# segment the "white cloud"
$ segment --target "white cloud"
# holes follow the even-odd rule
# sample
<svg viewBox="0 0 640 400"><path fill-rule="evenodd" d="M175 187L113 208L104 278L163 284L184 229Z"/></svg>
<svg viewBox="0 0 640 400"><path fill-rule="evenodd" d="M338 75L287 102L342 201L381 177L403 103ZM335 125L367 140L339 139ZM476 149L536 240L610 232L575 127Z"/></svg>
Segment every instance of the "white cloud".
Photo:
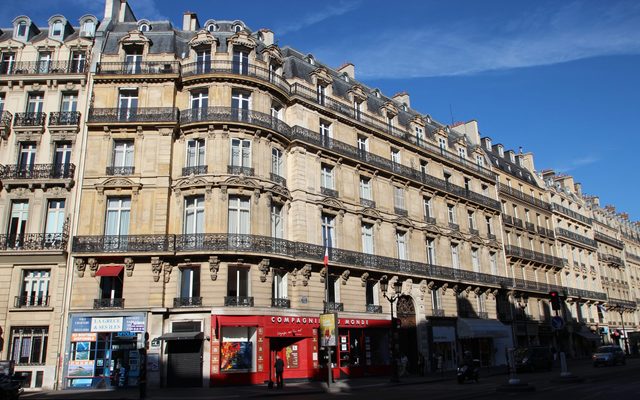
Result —
<svg viewBox="0 0 640 400"><path fill-rule="evenodd" d="M464 75L489 71L554 64L598 56L640 53L640 3L592 4L588 7L578 0L552 10L538 9L531 13L506 21L488 21L477 18L445 23L436 21L421 28L403 31L383 31L358 41L360 46L352 46L353 40L343 44L345 48L327 47L313 51L334 63L339 63L346 52L351 54L350 58L358 67L359 76L366 78L418 77Z"/></svg>
<svg viewBox="0 0 640 400"><path fill-rule="evenodd" d="M589 155L571 160L569 160L569 163L551 169L559 173L567 173L574 170L578 169L582 167L596 163L601 160L597 157Z"/></svg>
<svg viewBox="0 0 640 400"><path fill-rule="evenodd" d="M302 19L291 18L292 21L284 25L274 29L279 35L283 35L300 30L328 19L334 17L342 15L356 9L360 6L361 2L360 0L352 1L346 1L342 0L335 4L331 3L325 8L301 18Z"/></svg>

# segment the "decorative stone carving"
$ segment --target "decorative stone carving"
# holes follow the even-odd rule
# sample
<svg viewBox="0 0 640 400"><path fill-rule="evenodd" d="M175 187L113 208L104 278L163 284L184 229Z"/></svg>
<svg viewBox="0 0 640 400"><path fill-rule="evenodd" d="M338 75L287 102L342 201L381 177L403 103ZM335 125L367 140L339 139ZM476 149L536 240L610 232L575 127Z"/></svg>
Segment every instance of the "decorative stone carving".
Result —
<svg viewBox="0 0 640 400"><path fill-rule="evenodd" d="M424 300L425 294L427 290L427 282L426 280L422 280L419 287L420 297L421 300Z"/></svg>
<svg viewBox="0 0 640 400"><path fill-rule="evenodd" d="M88 264L90 271L90 275L91 277L95 277L98 267L98 263L96 259L94 258L89 258L88 260Z"/></svg>
<svg viewBox="0 0 640 400"><path fill-rule="evenodd" d="M85 276L84 275L86 267L86 263L84 259L82 258L76 258L74 262L76 270L77 276L81 278Z"/></svg>
<svg viewBox="0 0 640 400"><path fill-rule="evenodd" d="M301 271L302 277L303 275L303 281L302 279L303 286L307 286L308 284L308 282L311 276L312 270L311 264L305 264Z"/></svg>
<svg viewBox="0 0 640 400"><path fill-rule="evenodd" d="M350 274L350 272L347 268L347 270L343 271L342 275L341 273L342 285L346 285L348 279Z"/></svg>
<svg viewBox="0 0 640 400"><path fill-rule="evenodd" d="M169 283L172 270L173 266L168 262L163 262L162 265L163 265L164 277L164 283Z"/></svg>
<svg viewBox="0 0 640 400"><path fill-rule="evenodd" d="M127 277L132 277L135 264L134 263L133 258L129 257L126 257L124 260L125 269Z"/></svg>
<svg viewBox="0 0 640 400"><path fill-rule="evenodd" d="M160 273L162 268L162 264L161 261L159 257L151 257L151 265L153 277L154 282L158 282L160 277Z"/></svg>
<svg viewBox="0 0 640 400"><path fill-rule="evenodd" d="M443 295L446 294L448 287L448 283L444 283L441 288L442 289L442 293Z"/></svg>
<svg viewBox="0 0 640 400"><path fill-rule="evenodd" d="M296 268L294 268L291 273L291 283L293 287L295 287L297 283L297 279L298 269Z"/></svg>
<svg viewBox="0 0 640 400"><path fill-rule="evenodd" d="M410 295L413 287L413 283L412 279L406 279L403 285L402 294L406 295Z"/></svg>
<svg viewBox="0 0 640 400"><path fill-rule="evenodd" d="M218 257L216 256L210 256L208 261L209 263L210 276L212 281L216 280L220 265L220 261Z"/></svg>
<svg viewBox="0 0 640 400"><path fill-rule="evenodd" d="M435 286L435 282L433 281L429 281L431 282L428 282L427 286L429 290L433 291Z"/></svg>
<svg viewBox="0 0 640 400"><path fill-rule="evenodd" d="M362 287L366 287L366 283L369 277L369 273L368 272L364 272L361 277L362 285Z"/></svg>
<svg viewBox="0 0 640 400"><path fill-rule="evenodd" d="M325 281L327 273L327 268L322 268L320 272L320 281L321 283L325 283Z"/></svg>
<svg viewBox="0 0 640 400"><path fill-rule="evenodd" d="M262 282L266 282L266 278L269 272L269 268L270 260L266 258L265 258L258 264L258 268L261 273L260 276L260 281Z"/></svg>

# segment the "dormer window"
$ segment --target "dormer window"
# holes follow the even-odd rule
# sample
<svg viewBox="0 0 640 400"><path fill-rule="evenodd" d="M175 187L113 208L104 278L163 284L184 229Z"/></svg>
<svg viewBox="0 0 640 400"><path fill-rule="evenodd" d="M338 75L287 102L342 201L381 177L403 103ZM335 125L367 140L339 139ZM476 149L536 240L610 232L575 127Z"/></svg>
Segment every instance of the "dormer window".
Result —
<svg viewBox="0 0 640 400"><path fill-rule="evenodd" d="M373 93L376 98L380 98L381 96L381 95L380 91L376 89Z"/></svg>
<svg viewBox="0 0 640 400"><path fill-rule="evenodd" d="M90 19L89 19L82 22L80 36L87 37L93 37L94 35L96 24L94 20Z"/></svg>
<svg viewBox="0 0 640 400"><path fill-rule="evenodd" d="M59 20L57 20L52 24L51 33L51 37L53 37L57 38L62 36L63 32L63 22Z"/></svg>
<svg viewBox="0 0 640 400"><path fill-rule="evenodd" d="M235 26L234 24L233 31L236 33L238 33L242 31L243 29L242 25L238 24L236 24Z"/></svg>
<svg viewBox="0 0 640 400"><path fill-rule="evenodd" d="M445 150L447 146L446 139L442 137L439 137L438 140L439 146L441 150Z"/></svg>
<svg viewBox="0 0 640 400"><path fill-rule="evenodd" d="M347 73L343 73L342 76L343 80L348 83L350 81L349 77Z"/></svg>
<svg viewBox="0 0 640 400"><path fill-rule="evenodd" d="M16 36L21 38L25 38L26 37L27 29L27 22L25 21L20 21L16 29Z"/></svg>
<svg viewBox="0 0 640 400"><path fill-rule="evenodd" d="M307 54L306 61L311 65L315 65L315 61L313 56L309 54L308 56Z"/></svg>
<svg viewBox="0 0 640 400"><path fill-rule="evenodd" d="M510 161L513 163L515 163L515 156L513 152L511 152L509 153Z"/></svg>
<svg viewBox="0 0 640 400"><path fill-rule="evenodd" d="M406 112L407 110L408 112L408 107L406 103L403 103L402 106L402 110Z"/></svg>
<svg viewBox="0 0 640 400"><path fill-rule="evenodd" d="M461 159L465 159L466 157L466 149L464 147L460 147L459 149L458 147L458 154Z"/></svg>
<svg viewBox="0 0 640 400"><path fill-rule="evenodd" d="M143 23L139 25L138 30L141 32L147 32L151 30L150 25L146 23Z"/></svg>
<svg viewBox="0 0 640 400"><path fill-rule="evenodd" d="M499 144L498 148L498 152L500 157L504 157L504 149L501 144L500 146Z"/></svg>
<svg viewBox="0 0 640 400"><path fill-rule="evenodd" d="M218 31L218 26L214 23L208 24L206 28L208 32L214 32Z"/></svg>
<svg viewBox="0 0 640 400"><path fill-rule="evenodd" d="M486 138L485 141L485 146L488 151L491 151L492 148L491 141L489 138Z"/></svg>

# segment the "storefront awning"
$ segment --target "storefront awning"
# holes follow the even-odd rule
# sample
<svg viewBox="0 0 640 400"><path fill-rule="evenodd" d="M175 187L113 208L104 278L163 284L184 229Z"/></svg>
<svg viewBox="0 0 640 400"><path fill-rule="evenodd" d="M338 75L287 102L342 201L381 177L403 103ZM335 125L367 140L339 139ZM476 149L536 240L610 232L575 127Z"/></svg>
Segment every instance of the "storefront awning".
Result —
<svg viewBox="0 0 640 400"><path fill-rule="evenodd" d="M587 340L592 341L600 341L601 339L599 336L590 331L579 331L575 333Z"/></svg>
<svg viewBox="0 0 640 400"><path fill-rule="evenodd" d="M160 340L170 341L183 340L201 340L205 338L203 332L168 332L170 333L165 333L157 339Z"/></svg>
<svg viewBox="0 0 640 400"><path fill-rule="evenodd" d="M113 277L117 277L121 272L124 268L124 266L122 265L105 265L100 267L96 273L96 276Z"/></svg>
<svg viewBox="0 0 640 400"><path fill-rule="evenodd" d="M500 322L496 320L465 318L458 318L457 322L458 336L460 338L501 338L509 336L509 328Z"/></svg>

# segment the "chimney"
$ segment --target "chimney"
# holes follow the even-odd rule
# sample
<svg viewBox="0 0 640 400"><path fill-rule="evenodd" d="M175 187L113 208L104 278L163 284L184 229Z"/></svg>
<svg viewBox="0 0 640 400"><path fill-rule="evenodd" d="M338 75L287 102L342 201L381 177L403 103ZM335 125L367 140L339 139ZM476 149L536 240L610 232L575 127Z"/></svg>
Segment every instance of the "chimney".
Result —
<svg viewBox="0 0 640 400"><path fill-rule="evenodd" d="M351 79L355 79L355 68L354 64L353 64L349 62L345 63L336 70L341 74L346 73L347 76Z"/></svg>
<svg viewBox="0 0 640 400"><path fill-rule="evenodd" d="M597 207L601 206L600 205L599 197L595 196L594 195L591 199L593 204Z"/></svg>
<svg viewBox="0 0 640 400"><path fill-rule="evenodd" d="M574 186L576 194L581 197L582 197L582 187L581 183L576 182Z"/></svg>
<svg viewBox="0 0 640 400"><path fill-rule="evenodd" d="M406 104L408 108L409 106L410 108L410 98L408 93L406 92L401 92L396 94L391 98L396 101L402 104Z"/></svg>
<svg viewBox="0 0 640 400"><path fill-rule="evenodd" d="M620 216L623 220L628 221L629 219L629 214L625 212L621 212L623 213L620 213Z"/></svg>
<svg viewBox="0 0 640 400"><path fill-rule="evenodd" d="M614 213L615 215L616 210L614 206L612 205L607 205L603 208L607 211L611 213Z"/></svg>
<svg viewBox="0 0 640 400"><path fill-rule="evenodd" d="M104 19L107 20L111 19L115 16L119 16L119 12L120 0L105 0Z"/></svg>
<svg viewBox="0 0 640 400"><path fill-rule="evenodd" d="M182 30L187 31L194 31L199 30L200 26L197 15L196 13L190 11L186 11L183 16L183 19Z"/></svg>
<svg viewBox="0 0 640 400"><path fill-rule="evenodd" d="M524 153L517 156L520 160L520 165L531 172L535 172L533 153L528 152L530 153Z"/></svg>
<svg viewBox="0 0 640 400"><path fill-rule="evenodd" d="M476 120L469 120L471 121L459 123L451 128L460 134L465 135L469 142L474 145L480 145L480 137L478 125Z"/></svg>
<svg viewBox="0 0 640 400"><path fill-rule="evenodd" d="M259 30L262 35L262 40L265 46L270 46L274 44L275 40L273 31L264 28Z"/></svg>

